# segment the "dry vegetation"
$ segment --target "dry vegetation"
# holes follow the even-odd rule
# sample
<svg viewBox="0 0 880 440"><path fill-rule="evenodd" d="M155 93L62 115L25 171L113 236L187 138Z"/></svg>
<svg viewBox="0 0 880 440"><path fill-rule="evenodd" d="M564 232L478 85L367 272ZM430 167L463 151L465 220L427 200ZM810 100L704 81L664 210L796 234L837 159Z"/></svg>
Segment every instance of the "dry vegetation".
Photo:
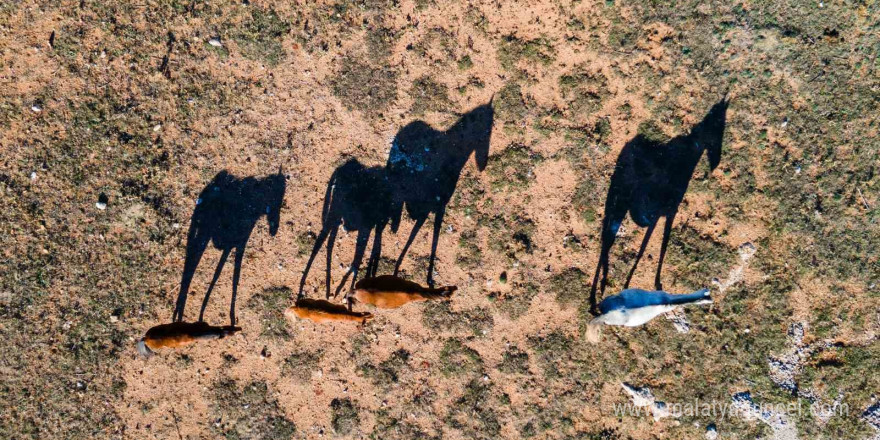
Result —
<svg viewBox="0 0 880 440"><path fill-rule="evenodd" d="M733 394L748 390L758 403L842 402L850 413L823 421L808 414L794 420L802 438L867 439L876 433L860 416L880 394L878 327L880 304L880 59L880 3L875 1L775 2L577 0L452 2L447 0L217 1L147 0L143 2L6 0L0 3L0 413L0 438L503 438L597 439L700 438L713 422L722 438L752 438L770 433L769 427L737 418L697 416L662 420L613 414L612 404L628 401L620 381L646 386L666 402L729 402ZM452 303L425 303L382 314L363 328L285 321L280 313L288 304L319 229L325 185L334 167L352 156L371 166L384 163L395 131L418 118L442 130L494 96L495 119L488 167L482 172L469 160L447 212L436 267L438 283L460 286ZM704 159L698 166L673 230L663 282L669 291L689 291L726 277L743 242L759 248L742 281L716 297L715 306L688 311L691 333L680 334L662 317L639 329L608 329L599 346L584 342L585 303L598 256L605 194L619 149L637 134L662 140L684 133L726 92L731 99L721 164L711 173ZM238 176L266 176L281 167L288 178L279 234L271 238L265 220L257 224L246 255L237 312L243 335L142 360L133 345L148 327L170 319L184 257L189 216L204 185L223 168ZM801 394L772 383L767 359L788 349L787 329L801 322L814 349L794 376ZM621 287L644 232L628 219L612 255L610 292ZM404 262L406 276L423 282L431 238L426 227ZM209 304L208 321L228 320L229 268ZM341 232L331 273L338 283L354 250L354 236ZM659 239L649 247L632 285L651 287ZM410 229L407 219L396 236L386 230L384 257L396 258ZM218 254L210 249L193 285L198 293L207 285ZM323 252L308 281L309 296L323 294ZM193 320L202 294L195 293L186 314Z"/></svg>

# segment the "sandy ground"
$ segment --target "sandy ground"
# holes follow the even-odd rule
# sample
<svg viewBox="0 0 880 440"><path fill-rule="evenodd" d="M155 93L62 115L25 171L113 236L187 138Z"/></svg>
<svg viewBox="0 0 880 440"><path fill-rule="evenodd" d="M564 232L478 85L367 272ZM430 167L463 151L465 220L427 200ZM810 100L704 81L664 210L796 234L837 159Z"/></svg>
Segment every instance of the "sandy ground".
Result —
<svg viewBox="0 0 880 440"><path fill-rule="evenodd" d="M703 158L676 217L674 235L684 226L727 258L694 284L685 274L700 269L701 258L672 250L663 274L667 291L683 292L731 278L715 301L755 290L773 276L770 263L741 265L736 250L746 242L758 246L757 260L776 261L798 240L772 228L778 201L762 191L738 198L745 167L758 188L770 188L778 177L764 166L772 153L755 150L754 132L762 128L772 146L796 154L804 144L779 126L779 116L756 107L752 83L713 76L698 60L682 57L678 40L699 41L694 22L668 24L627 3L583 1L475 2L417 2L402 0L382 10L367 2L311 4L254 1L247 5L196 5L197 13L170 14L156 31L156 19L138 13L160 5L133 5L114 12L117 27L91 25L110 18L94 6L22 4L4 12L2 61L3 101L25 109L26 117L4 117L1 138L4 168L24 175L39 149L64 145L76 132L77 98L106 89L147 109L132 112L150 117L130 130L170 150L172 166L159 185L176 216L170 236L159 244L140 241L151 257L149 310L123 314L126 342L111 369L126 385L122 394L103 403L119 418L114 436L129 438L212 438L233 431L243 438L261 438L267 433L247 430L231 409L238 403L216 401L218 382L265 383L270 407L296 425L295 437L409 438L407 431L380 431L385 413L430 438L527 438L523 426L543 410L564 406L535 438L678 438L702 435L709 419L686 421L621 418L611 412L611 404L628 401L619 384L624 379L653 387L659 400L677 378L709 376L675 360L694 336L714 353L725 307L686 315L694 329L674 337L671 322L658 318L644 330L610 331L599 347L584 345L580 310L597 262L605 192L619 152L646 120L658 120L665 136L685 135L727 91L729 100L722 166L710 172ZM253 296L277 286L297 287L311 249L302 233L320 231L326 185L336 166L352 156L368 166L384 165L396 132L417 119L443 131L470 110L494 98L495 111L488 170L481 172L471 157L462 172L458 191L478 208L473 216L454 201L447 212L436 257L436 283L459 286L450 305L454 317L485 310L492 323L473 333L467 325L429 327L424 303L375 312L377 317L365 326L286 321L287 337L261 336L267 317L293 303L294 297L270 310L254 305ZM221 169L239 177L271 175L280 169L287 178L278 234L271 237L265 217L258 221L245 252L237 308L240 335L143 358L135 350L135 340L150 326L170 320L183 266L189 217L200 191ZM738 25L722 36L706 36L711 63L737 75L764 63L770 67L766 77L790 93L795 106L808 94L808 78L777 61L781 32ZM378 109L355 108L334 88L342 61L355 55L395 72L397 98ZM91 192L76 199L70 224L100 223L109 239L166 222L143 201L116 196L95 221ZM276 11L291 26L276 39L281 49L277 63L248 56L233 33L253 8ZM823 302L834 298L843 281L804 273L784 296L794 322L810 322ZM857 276L848 281L854 300L840 307L867 320L861 325L838 319L837 339L875 346L877 300ZM499 426L495 432L476 422L482 412L469 406L477 435L448 421L471 378L488 385ZM492 164L512 144L527 145L533 155L525 184L493 190ZM86 184L114 195L120 178L101 162L117 158L115 140L109 140L76 159L97 170ZM483 366L474 376L442 374L444 343L456 337L477 352ZM559 333L574 341L576 353L562 361L562 376L550 377L533 340ZM560 77L582 73L601 82L591 86L602 99L594 109L576 108ZM193 280L186 318L194 319L221 252L209 247ZM413 106L423 98L410 91L412 82L427 75L449 91L441 108L414 115ZM403 272L422 283L431 241L430 219L404 259ZM207 308L206 321L219 325L228 321L232 267L228 263ZM517 215L532 222L530 252L518 248L509 230L494 230L481 219ZM360 368L365 364L378 365L403 348L410 356L391 385L379 385ZM573 266L585 272L576 304L557 302L552 279ZM355 232L339 231L330 272L335 285L344 276L355 249ZM645 232L627 217L611 257L630 263ZM635 287L652 288L661 242L659 226L631 283ZM544 62L527 48L507 67L501 49L511 37L520 42L547 41L552 55ZM42 168L32 184L45 198L76 192L67 181ZM333 400L348 398L359 411L353 430L341 434L334 425ZM458 263L461 233L472 230L483 257L473 268ZM520 317L503 313L494 298L522 296L530 283L538 289ZM383 236L383 257L398 256L414 222L405 216L399 231ZM526 113L518 116L499 104L499 94L512 82L520 85ZM285 358L304 351L321 356L300 379L285 371ZM525 371L513 374L498 369L512 345L532 354ZM307 296L323 297L325 250L320 251L306 283ZM368 38L378 26L395 34L384 57L369 55ZM190 84L206 96L214 89L228 96L225 109L174 91ZM586 180L596 219L586 222L571 201ZM619 375L592 373L599 356L634 363ZM735 421L719 427L723 438L747 438L761 426ZM59 281L48 289L61 305L79 288ZM80 51L64 59L56 52L69 33L77 35ZM660 357L637 339L659 335L670 345ZM157 67L165 52L165 32L174 33L167 77ZM635 32L628 47L610 44L622 28ZM608 134L596 141L589 133L601 118L609 122ZM137 43L120 43L122 29L151 37ZM698 5L698 15L729 14L727 7ZM741 377L727 395L746 390L757 378ZM622 263L611 270L618 289L630 265ZM863 189L869 205L879 205L875 185ZM653 373L665 369L681 370L676 377ZM582 243L576 250L567 243L573 235ZM588 133L587 141L572 137L569 132ZM773 323L782 341L787 327ZM219 35L222 48L207 42ZM473 66L458 67L466 55ZM735 157L747 165L727 165Z"/></svg>

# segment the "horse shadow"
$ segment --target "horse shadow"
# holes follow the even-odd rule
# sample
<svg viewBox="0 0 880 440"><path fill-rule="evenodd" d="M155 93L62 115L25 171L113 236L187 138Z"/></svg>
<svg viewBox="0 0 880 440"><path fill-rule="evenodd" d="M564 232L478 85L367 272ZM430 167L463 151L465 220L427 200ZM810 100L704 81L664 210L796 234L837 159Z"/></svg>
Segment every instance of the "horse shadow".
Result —
<svg viewBox="0 0 880 440"><path fill-rule="evenodd" d="M366 273L369 277L377 268L381 251L381 239L385 228L390 224L392 232L396 232L399 226L401 209L394 204L390 185L382 167L368 167L362 164L356 159L349 159L335 170L328 181L322 212L322 228L316 239L314 246L300 281L299 298L303 298L303 290L308 273L319 251L326 241L326 296L330 298L332 254L339 228L344 226L347 231L357 231L356 248L352 263L335 291L336 296L340 292L349 276L353 274L352 285L355 281L371 235L375 231L374 244Z"/></svg>
<svg viewBox="0 0 880 440"><path fill-rule="evenodd" d="M714 170L720 164L728 103L726 96L711 108L701 122L694 126L689 134L676 137L665 143L653 141L640 134L626 144L618 157L607 195L601 237L601 252L591 287L590 300L593 313L597 313L597 288L603 296L607 281L610 252L627 211L636 224L647 229L633 265L626 278L624 289L628 287L632 277L660 218L665 217L664 230L655 278L655 290L662 290L661 272L675 216L687 190L694 171L704 152L708 157L710 170Z"/></svg>
<svg viewBox="0 0 880 440"><path fill-rule="evenodd" d="M286 180L280 169L278 173L262 178L248 177L239 179L225 171L219 172L201 192L192 215L188 233L185 263L173 318L174 323L183 321L185 307L193 276L209 243L222 252L213 276L203 299L198 321L202 322L210 296L232 250L235 250L230 311L231 326L235 326L235 304L245 249L256 224L263 216L267 217L270 235L275 236L279 228L280 214L286 187Z"/></svg>
<svg viewBox="0 0 880 440"><path fill-rule="evenodd" d="M446 208L454 193L462 170L473 153L478 170L483 171L488 163L491 133L494 120L494 110L491 101L487 104L477 107L464 115L447 131L438 131L421 121L412 122L399 131L395 137L385 169L392 187L395 206L405 206L408 215L415 223L395 265L394 275L398 274L402 262L412 243L429 216L434 214L431 250L427 272L427 284L434 286L433 273L439 236Z"/></svg>
<svg viewBox="0 0 880 440"><path fill-rule="evenodd" d="M397 232L404 209L415 224L400 255L396 261L394 272L397 276L403 260L418 233L430 215L434 213L433 236L427 278L428 284L433 286L433 271L439 237L446 208L454 193L462 171L472 154L479 170L484 170L488 162L491 131L494 120L492 101L469 111L447 130L436 130L423 121L415 121L405 126L396 134L385 166L367 167L355 159L349 159L335 170L328 182L322 213L322 229L318 235L300 282L299 297L303 297L303 291L308 274L316 256L326 241L326 295L331 297L330 274L333 248L338 229L342 225L346 230L358 232L355 253L351 265L336 289L334 294L339 295L350 275L353 289L371 235L375 232L373 245L366 269L366 277L375 276L381 256L382 234L389 225L393 233Z"/></svg>

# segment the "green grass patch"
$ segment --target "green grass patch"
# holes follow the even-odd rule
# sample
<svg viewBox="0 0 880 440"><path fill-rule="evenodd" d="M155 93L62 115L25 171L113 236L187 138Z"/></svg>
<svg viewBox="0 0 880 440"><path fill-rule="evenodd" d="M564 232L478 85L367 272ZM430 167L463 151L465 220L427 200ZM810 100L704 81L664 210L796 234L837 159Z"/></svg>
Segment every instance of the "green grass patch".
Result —
<svg viewBox="0 0 880 440"><path fill-rule="evenodd" d="M253 295L247 303L247 307L258 312L261 318L261 337L272 339L288 340L291 336L288 326L287 321L283 315L283 311L294 301L295 295L290 288L283 286L277 286L265 289L259 293Z"/></svg>
<svg viewBox="0 0 880 440"><path fill-rule="evenodd" d="M260 8L253 8L249 19L245 21L243 25L233 36L243 56L250 59L263 62L270 66L276 66L284 59L285 53L282 43L284 38L290 31L290 24L272 9L264 10Z"/></svg>
<svg viewBox="0 0 880 440"><path fill-rule="evenodd" d="M388 388L399 381L399 377L403 369L407 367L410 356L409 352L404 349L399 349L390 355L389 358L383 361L378 366L371 363L362 364L358 369L360 373L371 380L373 384L384 388Z"/></svg>
<svg viewBox="0 0 880 440"><path fill-rule="evenodd" d="M527 352L521 350L515 346L511 346L503 353L501 362L497 365L500 372L511 374L529 374L529 357Z"/></svg>
<svg viewBox="0 0 880 440"><path fill-rule="evenodd" d="M575 267L571 267L566 269L550 278L549 290L555 295L557 302L565 306L579 305L589 301L589 276L580 269Z"/></svg>
<svg viewBox="0 0 880 440"><path fill-rule="evenodd" d="M452 103L448 97L446 86L437 82L432 76L423 76L413 81L410 91L410 95L413 100L411 111L414 115L421 115L429 111L439 112L448 111L452 108Z"/></svg>
<svg viewBox="0 0 880 440"><path fill-rule="evenodd" d="M456 258L456 264L466 269L474 269L478 267L482 261L482 251L477 240L476 231L469 230L461 233L459 237L458 244L460 251Z"/></svg>
<svg viewBox="0 0 880 440"><path fill-rule="evenodd" d="M371 114L378 113L387 108L397 97L397 72L389 66L376 66L354 56L350 55L343 58L339 69L331 81L333 93L349 108L358 110Z"/></svg>
<svg viewBox="0 0 880 440"><path fill-rule="evenodd" d="M350 435L356 431L360 422L360 418L358 409L349 398L337 398L332 400L330 405L331 413L331 424L335 433L341 435Z"/></svg>
<svg viewBox="0 0 880 440"><path fill-rule="evenodd" d="M515 284L511 292L503 294L493 292L488 296L497 309L512 319L516 319L524 315L529 309L534 298L539 292L538 286L532 283Z"/></svg>
<svg viewBox="0 0 880 440"><path fill-rule="evenodd" d="M535 64L548 65L554 61L555 57L555 51L549 40L542 38L531 40L522 40L512 36L508 36L503 38L497 49L497 56L500 63L505 70L514 70L521 61L533 65Z"/></svg>
<svg viewBox="0 0 880 440"><path fill-rule="evenodd" d="M489 310L481 307L457 311L452 311L449 301L431 301L425 303L423 311L423 323L430 329L436 331L450 331L456 333L469 333L475 336L481 336L490 330L494 324L494 320Z"/></svg>
<svg viewBox="0 0 880 440"><path fill-rule="evenodd" d="M478 352L465 345L459 338L451 338L446 340L440 353L439 360L439 367L441 372L446 376L453 377L479 375L484 371L484 363Z"/></svg>
<svg viewBox="0 0 880 440"><path fill-rule="evenodd" d="M286 357L283 362L281 372L282 376L292 378L296 381L301 382L305 382L309 381L314 371L318 369L320 361L323 355L323 351L313 351L297 350Z"/></svg>
<svg viewBox="0 0 880 440"><path fill-rule="evenodd" d="M236 381L225 379L214 384L210 390L214 402L211 406L211 411L219 422L211 424L211 431L216 435L229 439L252 438L268 438L287 439L292 438L296 432L296 427L293 422L286 418L276 399L271 395L265 382L253 382L241 387Z"/></svg>
<svg viewBox="0 0 880 440"><path fill-rule="evenodd" d="M525 145L515 143L508 146L500 152L490 157L486 170L490 178L490 186L493 192L503 192L513 190L521 190L526 188L534 178L533 170L536 165L543 161L543 157L539 154L533 152Z"/></svg>
<svg viewBox="0 0 880 440"><path fill-rule="evenodd" d="M492 386L477 378L470 381L464 390L464 394L453 403L446 418L446 422L451 428L461 431L465 438L476 439L493 439L498 438L501 431L501 424L496 411L495 394Z"/></svg>

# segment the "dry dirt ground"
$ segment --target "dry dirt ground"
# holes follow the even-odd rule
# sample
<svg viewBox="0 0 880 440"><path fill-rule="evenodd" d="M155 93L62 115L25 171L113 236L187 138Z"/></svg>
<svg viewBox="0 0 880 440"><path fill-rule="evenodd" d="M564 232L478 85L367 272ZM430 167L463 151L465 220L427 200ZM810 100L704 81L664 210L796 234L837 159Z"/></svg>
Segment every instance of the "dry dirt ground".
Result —
<svg viewBox="0 0 880 440"><path fill-rule="evenodd" d="M880 3L873 1L511 1L381 0L337 1L66 0L51 2L5 0L0 7L0 438L497 438L601 439L702 438L713 423L720 438L773 437L774 426L741 417L697 413L667 418L615 413L614 405L631 401L620 382L649 388L657 401L729 404L733 396L747 391L756 404L832 404L848 409L826 418L803 412L788 417L800 438L870 438L878 433L863 416L880 394L880 294L880 165L877 104L880 97ZM488 164L481 172L473 155L464 166L441 228L435 273L436 282L460 286L451 303L414 304L383 312L365 326L286 321L281 312L291 304L321 223L326 186L335 168L352 157L369 166L384 166L397 131L416 120L446 131L468 111L490 102L494 110ZM619 151L638 134L659 141L686 134L726 92L730 102L719 165L712 170L705 155L699 161L673 226L663 279L666 290L683 293L721 281L713 306L686 311L690 332L680 333L663 317L637 329L608 329L596 346L584 341L589 292L600 249L605 200ZM281 168L286 183L278 233L272 237L266 215L257 221L243 258L236 312L242 334L143 359L134 348L147 328L171 319L184 262L191 216L202 191L221 170L241 178L270 176ZM646 231L627 217L611 254L609 294L620 289ZM405 276L424 283L430 252L431 218L402 262ZM194 319L221 252L209 246L193 279L186 317ZM228 322L233 270L229 260L208 306L205 319L215 325ZM397 234L385 229L380 273L390 270L414 222L405 214ZM339 231L330 276L338 284L355 252L356 232ZM652 288L662 230L659 226L633 279L634 287ZM305 285L309 297L323 296L325 255L321 250ZM739 274L738 249L747 242L758 250Z"/></svg>

